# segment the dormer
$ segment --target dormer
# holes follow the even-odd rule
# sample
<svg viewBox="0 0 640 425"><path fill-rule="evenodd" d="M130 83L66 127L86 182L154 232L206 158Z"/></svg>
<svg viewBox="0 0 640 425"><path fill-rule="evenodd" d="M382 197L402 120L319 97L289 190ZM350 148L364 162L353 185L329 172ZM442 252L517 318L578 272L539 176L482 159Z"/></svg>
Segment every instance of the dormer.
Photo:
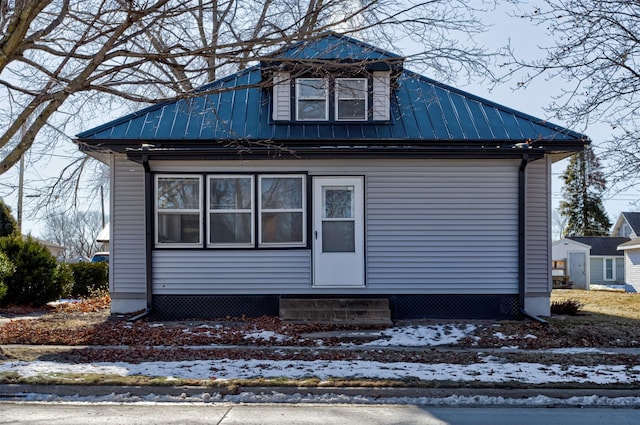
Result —
<svg viewBox="0 0 640 425"><path fill-rule="evenodd" d="M307 44L300 43L286 49L261 62L263 80L267 80L272 88L272 118L274 123L308 123L312 124L333 123L377 123L391 121L391 112L392 88L398 75L402 72L403 58L353 39L333 33L329 34Z"/></svg>

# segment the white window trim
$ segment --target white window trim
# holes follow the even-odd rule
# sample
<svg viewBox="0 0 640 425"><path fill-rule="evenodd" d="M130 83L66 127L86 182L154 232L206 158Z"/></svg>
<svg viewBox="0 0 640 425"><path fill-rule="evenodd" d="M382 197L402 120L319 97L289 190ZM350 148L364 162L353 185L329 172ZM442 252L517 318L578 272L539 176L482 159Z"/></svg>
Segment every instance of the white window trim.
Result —
<svg viewBox="0 0 640 425"><path fill-rule="evenodd" d="M616 269L617 267L616 260L618 260L614 257L604 257L603 260L603 280L606 281L616 281ZM612 278L607 278L607 260L611 260L612 262Z"/></svg>
<svg viewBox="0 0 640 425"><path fill-rule="evenodd" d="M206 237L207 243L207 247L222 248L250 248L255 246L255 180L254 175L248 174L212 174L207 175L206 200L206 208L207 233ZM210 181L213 179L219 179L222 178L248 178L251 183L251 205L250 209L210 209L210 196L211 192L210 187ZM216 212L233 213L245 213L250 212L251 239L249 243L215 243L210 241L211 233L211 214Z"/></svg>
<svg viewBox="0 0 640 425"><path fill-rule="evenodd" d="M321 78L297 78L295 85L296 88L295 93L295 98L296 120L299 121L328 121L329 117L329 83L327 79ZM325 102L325 111L324 118L317 118L309 119L300 117L299 100L314 100L321 101L321 100ZM325 91L324 97L312 97L302 97L300 88L303 81L321 81L324 87Z"/></svg>
<svg viewBox="0 0 640 425"><path fill-rule="evenodd" d="M306 237L307 231L307 203L306 198L307 194L306 181L306 176L301 174L257 174L258 184L258 194L257 199L258 217L257 221L258 241L258 247L305 247L307 243ZM262 212L298 212L302 213L302 242L297 242L266 243L262 241ZM301 208L287 209L262 209L262 178L297 178L301 180L301 188L302 192L301 197Z"/></svg>
<svg viewBox="0 0 640 425"><path fill-rule="evenodd" d="M201 247L203 239L202 213L203 185L203 179L202 175L192 174L159 174L155 175L154 190L154 239L155 247L162 248L191 247ZM197 179L199 183L198 201L199 205L199 209L160 209L158 206L158 183L160 179L170 179ZM199 239L197 243L169 243L159 242L158 234L159 217L161 213L165 215L176 214L197 213L199 218Z"/></svg>
<svg viewBox="0 0 640 425"><path fill-rule="evenodd" d="M335 82L334 91L334 105L335 121L368 121L368 109L369 108L368 101L368 78L336 78ZM361 118L355 118L339 119L339 100L364 100L365 105L364 112L364 116ZM340 94L338 89L338 85L340 81L364 81L364 98L353 97L343 98L338 97Z"/></svg>

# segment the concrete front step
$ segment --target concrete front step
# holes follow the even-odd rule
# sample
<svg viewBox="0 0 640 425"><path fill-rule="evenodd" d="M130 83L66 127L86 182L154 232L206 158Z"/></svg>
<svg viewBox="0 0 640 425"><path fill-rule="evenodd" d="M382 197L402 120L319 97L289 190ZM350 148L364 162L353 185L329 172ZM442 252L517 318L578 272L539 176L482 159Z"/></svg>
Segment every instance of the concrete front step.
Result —
<svg viewBox="0 0 640 425"><path fill-rule="evenodd" d="M280 300L280 316L287 321L307 321L327 323L356 324L382 324L387 325L391 324L391 314L388 299L384 298L349 298L329 299L323 298L303 299L292 298Z"/></svg>

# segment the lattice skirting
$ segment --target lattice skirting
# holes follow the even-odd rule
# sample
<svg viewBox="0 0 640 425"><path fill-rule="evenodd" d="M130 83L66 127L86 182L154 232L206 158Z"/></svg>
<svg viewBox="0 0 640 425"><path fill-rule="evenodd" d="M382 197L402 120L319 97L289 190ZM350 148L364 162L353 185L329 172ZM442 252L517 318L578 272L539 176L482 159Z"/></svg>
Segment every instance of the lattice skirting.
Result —
<svg viewBox="0 0 640 425"><path fill-rule="evenodd" d="M518 295L370 295L342 295L332 297L323 294L320 298L388 298L393 320L412 319L515 319L520 315L519 308ZM230 317L239 317L278 316L280 298L313 298L318 296L288 295L262 295L256 296L222 295L218 296L204 295L182 296L157 295L153 297L153 317L159 320L211 319Z"/></svg>

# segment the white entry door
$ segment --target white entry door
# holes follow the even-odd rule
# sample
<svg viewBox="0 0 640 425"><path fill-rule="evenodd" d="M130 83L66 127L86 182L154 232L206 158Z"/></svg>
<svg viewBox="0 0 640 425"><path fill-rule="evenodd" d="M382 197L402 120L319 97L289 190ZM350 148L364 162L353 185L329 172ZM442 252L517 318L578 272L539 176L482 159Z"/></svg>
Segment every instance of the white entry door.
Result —
<svg viewBox="0 0 640 425"><path fill-rule="evenodd" d="M314 285L320 287L345 287L364 286L364 220L363 177L314 177L313 192L314 207L313 230Z"/></svg>

